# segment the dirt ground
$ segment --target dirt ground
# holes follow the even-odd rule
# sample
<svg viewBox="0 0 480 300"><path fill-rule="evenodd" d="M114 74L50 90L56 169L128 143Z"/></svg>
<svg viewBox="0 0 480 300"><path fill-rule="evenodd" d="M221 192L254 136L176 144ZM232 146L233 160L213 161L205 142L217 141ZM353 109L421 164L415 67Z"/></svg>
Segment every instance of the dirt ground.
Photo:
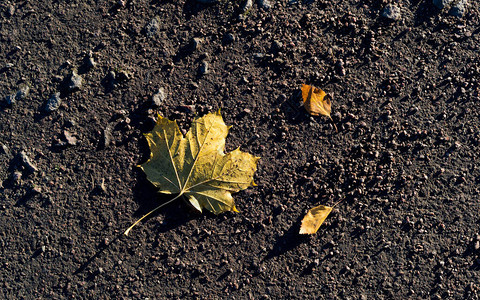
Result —
<svg viewBox="0 0 480 300"><path fill-rule="evenodd" d="M0 204L1 280L0 299L174 299L185 298L208 299L427 299L480 299L480 83L480 2L474 1L350 1L253 1L251 8L238 1L183 1L140 0L108 1L77 0L19 0L0 3ZM234 194L239 213L198 214L183 201L173 203L133 229L127 238L121 233L143 214L170 198L160 195L136 166L148 159L149 151L142 133L152 130L157 112L178 122L186 131L194 116L219 110L231 128L226 150L240 149L261 157L255 179L259 186ZM308 116L297 96L302 83L311 84L333 94L332 117L339 130L337 134L328 118ZM309 208L319 204L330 205L343 199L315 236L299 236L300 220ZM449 3L441 10L434 3Z"/></svg>

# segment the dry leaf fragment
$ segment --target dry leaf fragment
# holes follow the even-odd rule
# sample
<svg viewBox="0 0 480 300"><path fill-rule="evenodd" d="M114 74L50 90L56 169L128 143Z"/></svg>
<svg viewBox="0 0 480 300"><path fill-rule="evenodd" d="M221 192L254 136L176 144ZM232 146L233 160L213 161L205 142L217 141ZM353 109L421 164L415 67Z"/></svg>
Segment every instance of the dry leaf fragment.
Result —
<svg viewBox="0 0 480 300"><path fill-rule="evenodd" d="M331 101L332 97L328 94L327 94L321 89L308 85L302 84L302 97L305 109L313 116L324 115L330 118L337 132L338 131L336 126L333 122L333 120L331 117Z"/></svg>
<svg viewBox="0 0 480 300"><path fill-rule="evenodd" d="M157 187L160 193L177 194L170 202L184 195L195 208L201 212L204 208L215 214L227 211L237 211L231 194L255 185L253 178L259 157L241 151L237 149L225 155L225 141L229 128L225 124L219 111L195 119L189 131L184 137L175 121L171 121L159 115L156 125L152 131L145 135L151 151L150 159L139 167L147 174L147 179ZM138 221L125 232L127 235L129 231Z"/></svg>
<svg viewBox="0 0 480 300"><path fill-rule="evenodd" d="M302 234L312 234L316 233L327 217L330 213L334 207L323 206L325 205L319 205L309 210L303 219L299 233Z"/></svg>

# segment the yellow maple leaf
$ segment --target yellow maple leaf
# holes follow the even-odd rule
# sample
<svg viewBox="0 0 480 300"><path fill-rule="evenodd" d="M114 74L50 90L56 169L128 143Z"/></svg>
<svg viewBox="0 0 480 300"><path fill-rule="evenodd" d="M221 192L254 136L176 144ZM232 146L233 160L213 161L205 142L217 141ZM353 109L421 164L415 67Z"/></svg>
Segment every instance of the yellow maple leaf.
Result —
<svg viewBox="0 0 480 300"><path fill-rule="evenodd" d="M304 106L308 113L314 116L323 115L329 117L332 122L334 126L336 131L338 131L336 126L331 117L331 101L332 97L328 94L327 94L321 89L308 85L302 84L302 97Z"/></svg>
<svg viewBox="0 0 480 300"><path fill-rule="evenodd" d="M219 111L195 119L189 131L184 137L175 121L171 121L159 115L153 131L145 135L151 151L150 159L139 167L146 173L149 181L158 188L160 193L171 194L177 194L177 196L153 210L132 225L125 233L126 235L138 222L164 205L184 195L194 207L201 212L203 208L215 214L227 211L237 211L233 198L231 194L255 185L253 178L259 157L241 151L237 149L225 155L225 141L229 128L225 124Z"/></svg>
<svg viewBox="0 0 480 300"><path fill-rule="evenodd" d="M302 234L315 234L333 209L333 207L323 206L325 205L319 205L309 210L303 219L299 233Z"/></svg>

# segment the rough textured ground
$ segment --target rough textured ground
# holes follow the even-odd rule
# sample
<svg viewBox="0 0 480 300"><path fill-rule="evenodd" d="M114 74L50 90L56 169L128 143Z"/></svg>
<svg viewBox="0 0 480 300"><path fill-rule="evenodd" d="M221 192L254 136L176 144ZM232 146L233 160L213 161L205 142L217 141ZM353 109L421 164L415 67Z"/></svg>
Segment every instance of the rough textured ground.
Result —
<svg viewBox="0 0 480 300"><path fill-rule="evenodd" d="M271 299L285 298L396 299L413 298L479 298L480 254L480 116L480 32L480 3L471 0L462 16L451 16L449 7L440 10L429 1L392 1L389 18L381 16L388 1L270 1L272 8L261 7L261 0L242 15L242 5L229 0L206 6L193 1L159 1L25 0L0 3L0 89L2 96L0 111L0 257L1 299L65 298L120 299L202 298ZM134 229L128 238L120 235L132 222L169 197L158 196L135 165L144 162L149 153L142 134L152 129L156 112L175 120L186 130L194 116L220 109L227 123L233 126L226 145L229 150L238 147L262 158L255 179L259 186L234 195L240 214L198 215L182 201L167 207ZM334 94L332 117L340 131L336 132L327 118L308 116L296 97L302 83L312 84ZM316 204L332 204L343 199L316 235L298 236L301 217ZM47 100L58 91L62 102L56 111L46 112ZM162 87L166 97L155 108L151 97ZM25 85L31 88L26 98L15 94Z"/></svg>

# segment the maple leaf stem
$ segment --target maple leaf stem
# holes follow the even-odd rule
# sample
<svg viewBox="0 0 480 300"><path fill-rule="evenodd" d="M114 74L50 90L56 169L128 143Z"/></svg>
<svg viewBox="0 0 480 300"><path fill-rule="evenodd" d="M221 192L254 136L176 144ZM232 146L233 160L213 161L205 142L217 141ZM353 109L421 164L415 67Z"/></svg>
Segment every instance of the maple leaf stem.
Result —
<svg viewBox="0 0 480 300"><path fill-rule="evenodd" d="M346 199L344 198L340 200L333 205L332 208L336 207L336 206L342 202L344 202L342 201Z"/></svg>
<svg viewBox="0 0 480 300"><path fill-rule="evenodd" d="M129 233L132 228L134 227L145 218L155 212L162 207L172 202L177 199L183 195L183 192L182 192L172 199L158 206L149 212L139 219L128 228L124 233L124 235L128 236Z"/></svg>

